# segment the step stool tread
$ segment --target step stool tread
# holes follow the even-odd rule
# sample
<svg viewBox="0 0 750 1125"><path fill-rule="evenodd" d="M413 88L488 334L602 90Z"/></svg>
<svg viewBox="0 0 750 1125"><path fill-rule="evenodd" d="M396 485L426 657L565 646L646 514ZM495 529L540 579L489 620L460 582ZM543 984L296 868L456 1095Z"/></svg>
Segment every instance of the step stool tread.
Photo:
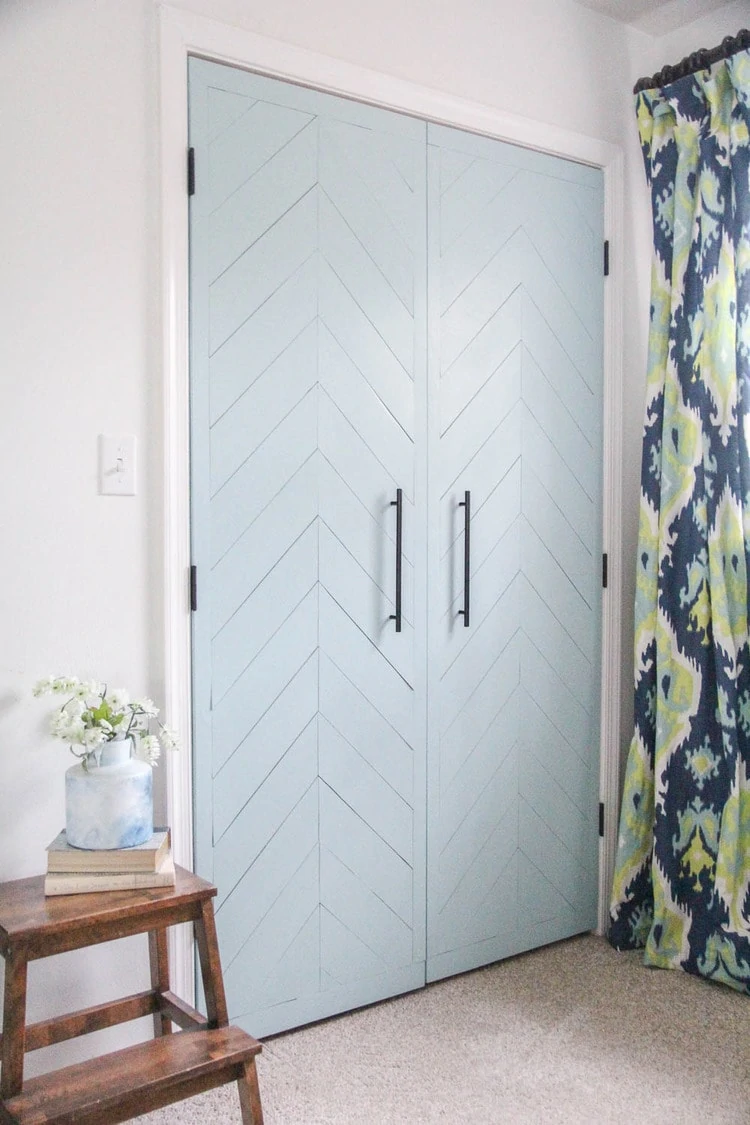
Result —
<svg viewBox="0 0 750 1125"><path fill-rule="evenodd" d="M261 1044L239 1028L225 1027L201 1031L187 1031L165 1036L61 1069L25 1082L22 1092L0 1104L0 1120L25 1125L65 1125L86 1121L122 1121L128 1118L120 1115L124 1107L135 1106L132 1116L138 1113L138 1098L151 1107L163 1097L162 1105L194 1093L195 1084L205 1080L207 1088L237 1078L244 1063L260 1052Z"/></svg>

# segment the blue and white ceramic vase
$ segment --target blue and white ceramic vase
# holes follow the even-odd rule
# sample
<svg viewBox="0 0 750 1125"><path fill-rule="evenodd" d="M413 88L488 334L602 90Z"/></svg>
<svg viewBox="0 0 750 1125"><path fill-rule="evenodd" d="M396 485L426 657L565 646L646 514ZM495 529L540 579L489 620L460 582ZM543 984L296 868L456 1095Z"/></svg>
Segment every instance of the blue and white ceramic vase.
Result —
<svg viewBox="0 0 750 1125"><path fill-rule="evenodd" d="M81 849L98 850L127 848L146 842L153 834L153 801L152 768L146 762L132 757L133 739L128 738L107 742L103 746L99 765L91 764L87 770L79 763L66 770L66 834L68 843Z"/></svg>

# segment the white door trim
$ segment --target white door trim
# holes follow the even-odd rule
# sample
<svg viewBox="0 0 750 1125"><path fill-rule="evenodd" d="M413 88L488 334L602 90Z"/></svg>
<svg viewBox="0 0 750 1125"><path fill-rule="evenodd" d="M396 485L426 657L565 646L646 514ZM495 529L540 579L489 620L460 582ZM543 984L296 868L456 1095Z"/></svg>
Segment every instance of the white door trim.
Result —
<svg viewBox="0 0 750 1125"><path fill-rule="evenodd" d="M608 588L603 600L603 622L600 798L605 805L605 832L600 851L599 930L605 931L617 832L619 768L621 608L621 481L623 156L618 146L459 98L243 30L165 4L160 6L160 128L163 392L164 426L164 530L165 696L168 721L184 734L185 751L167 758L167 800L176 862L192 869L191 639L188 576L190 561L189 498L188 250L187 147L187 58L193 54L364 101L602 168L605 188L605 231L610 243L610 276L605 287L603 545L609 557ZM189 1001L193 999L192 936L185 926L170 932L170 954L174 990Z"/></svg>

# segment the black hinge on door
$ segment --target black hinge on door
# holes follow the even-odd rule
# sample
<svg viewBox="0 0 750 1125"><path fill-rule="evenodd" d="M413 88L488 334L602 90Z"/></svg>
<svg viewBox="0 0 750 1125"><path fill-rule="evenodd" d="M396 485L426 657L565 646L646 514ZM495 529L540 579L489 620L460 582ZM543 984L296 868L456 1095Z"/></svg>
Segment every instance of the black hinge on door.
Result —
<svg viewBox="0 0 750 1125"><path fill-rule="evenodd" d="M609 276L610 270L610 264L609 241L605 239L604 244L603 254L604 276Z"/></svg>
<svg viewBox="0 0 750 1125"><path fill-rule="evenodd" d="M195 151L193 147L189 147L187 155L187 191L189 197L195 195Z"/></svg>
<svg viewBox="0 0 750 1125"><path fill-rule="evenodd" d="M604 803L600 801L599 808L599 836L602 837L604 836Z"/></svg>
<svg viewBox="0 0 750 1125"><path fill-rule="evenodd" d="M197 609L197 568L195 565L191 565L189 569L189 592L190 610L194 613Z"/></svg>
<svg viewBox="0 0 750 1125"><path fill-rule="evenodd" d="M608 554L604 553L602 556L602 586L605 590L608 585Z"/></svg>

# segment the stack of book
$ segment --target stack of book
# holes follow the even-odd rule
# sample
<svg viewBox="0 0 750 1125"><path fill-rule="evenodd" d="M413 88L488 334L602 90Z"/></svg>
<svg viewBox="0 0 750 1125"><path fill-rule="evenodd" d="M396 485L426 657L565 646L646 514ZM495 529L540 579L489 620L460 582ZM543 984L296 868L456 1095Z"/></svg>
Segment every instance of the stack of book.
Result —
<svg viewBox="0 0 750 1125"><path fill-rule="evenodd" d="M45 879L45 896L173 886L176 882L174 861L171 850L171 834L169 828L157 828L149 841L126 849L102 850L86 850L68 845L64 829L47 848L47 871Z"/></svg>

